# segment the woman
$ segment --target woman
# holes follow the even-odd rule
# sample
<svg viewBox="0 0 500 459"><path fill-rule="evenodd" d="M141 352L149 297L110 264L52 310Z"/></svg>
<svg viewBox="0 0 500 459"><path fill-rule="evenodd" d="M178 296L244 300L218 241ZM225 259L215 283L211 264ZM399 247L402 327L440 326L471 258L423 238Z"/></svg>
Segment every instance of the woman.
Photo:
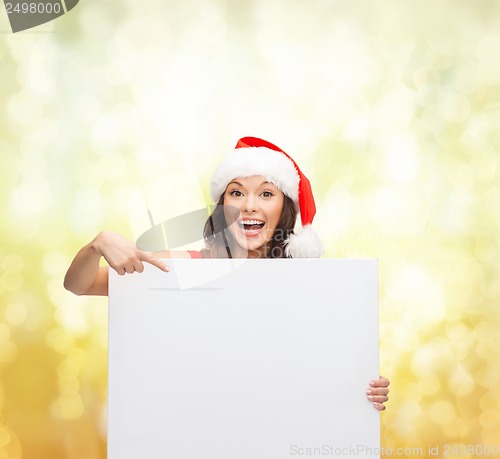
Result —
<svg viewBox="0 0 500 459"><path fill-rule="evenodd" d="M102 232L91 242L82 248L75 257L65 277L64 287L78 295L108 295L108 267L98 267L102 256L119 275L143 271L145 261L168 273L168 267L160 258L286 258L320 257L323 251L321 243L311 226L316 210L310 183L290 156L274 145L264 140L252 137L246 137L239 140L234 151L217 169L211 181L211 196L218 204L206 223L204 230L206 248L199 252L164 251L153 254L138 249L133 243L117 233ZM380 412L385 409L384 402L388 401L388 378L381 377L371 381L366 396ZM294 229L298 211L301 216L302 230L296 235Z"/></svg>

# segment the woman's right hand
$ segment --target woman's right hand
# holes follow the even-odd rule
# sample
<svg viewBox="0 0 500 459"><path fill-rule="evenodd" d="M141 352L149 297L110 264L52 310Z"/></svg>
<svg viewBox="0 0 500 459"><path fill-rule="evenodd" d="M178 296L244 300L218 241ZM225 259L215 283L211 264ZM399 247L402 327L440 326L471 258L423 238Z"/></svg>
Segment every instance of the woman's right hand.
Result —
<svg viewBox="0 0 500 459"><path fill-rule="evenodd" d="M103 231L95 238L93 242L95 249L119 275L123 275L127 273L139 272L140 273L144 271L143 261L149 263L168 273L168 267L161 259L157 258L151 253L140 250L129 240L117 233L107 231Z"/></svg>
<svg viewBox="0 0 500 459"><path fill-rule="evenodd" d="M120 275L127 273L140 272L144 270L144 262L150 263L165 272L169 271L164 262L150 253L140 250L130 241L118 233L105 231L98 234L94 240L82 248L77 254L73 260L65 276L64 287L75 294L80 295L108 295L108 266L99 267L101 257L105 258L109 265Z"/></svg>

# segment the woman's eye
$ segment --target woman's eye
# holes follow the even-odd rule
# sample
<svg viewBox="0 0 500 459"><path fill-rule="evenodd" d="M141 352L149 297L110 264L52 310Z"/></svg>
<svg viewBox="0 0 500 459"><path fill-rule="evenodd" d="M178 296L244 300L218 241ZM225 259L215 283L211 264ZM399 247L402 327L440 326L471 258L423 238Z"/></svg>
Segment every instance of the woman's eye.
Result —
<svg viewBox="0 0 500 459"><path fill-rule="evenodd" d="M232 190L230 193L231 196L237 197L242 196L242 193L238 190Z"/></svg>
<svg viewBox="0 0 500 459"><path fill-rule="evenodd" d="M268 191L265 191L261 194L265 197L270 197L274 196L272 192Z"/></svg>

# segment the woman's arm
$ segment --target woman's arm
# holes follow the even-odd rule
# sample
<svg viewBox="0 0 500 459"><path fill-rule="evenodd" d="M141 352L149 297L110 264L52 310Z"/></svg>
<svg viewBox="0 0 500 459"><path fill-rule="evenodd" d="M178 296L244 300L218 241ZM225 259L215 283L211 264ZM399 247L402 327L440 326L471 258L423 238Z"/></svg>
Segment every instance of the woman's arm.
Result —
<svg viewBox="0 0 500 459"><path fill-rule="evenodd" d="M108 295L108 267L99 267L100 258L104 257L110 266L120 275L127 273L140 272L144 270L143 262L147 262L166 272L169 270L163 261L159 259L152 254L139 249L129 240L117 233L105 231L98 234L95 239L81 249L74 258L66 274L64 281L64 288L78 295Z"/></svg>

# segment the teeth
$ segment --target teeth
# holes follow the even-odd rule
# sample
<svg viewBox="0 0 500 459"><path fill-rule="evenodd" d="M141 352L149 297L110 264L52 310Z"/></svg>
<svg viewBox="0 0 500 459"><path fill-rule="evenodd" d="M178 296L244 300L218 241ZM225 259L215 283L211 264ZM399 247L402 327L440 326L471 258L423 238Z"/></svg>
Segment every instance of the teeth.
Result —
<svg viewBox="0 0 500 459"><path fill-rule="evenodd" d="M260 225L264 223L264 222L256 220L243 220L245 221L240 221L241 224L250 225Z"/></svg>

